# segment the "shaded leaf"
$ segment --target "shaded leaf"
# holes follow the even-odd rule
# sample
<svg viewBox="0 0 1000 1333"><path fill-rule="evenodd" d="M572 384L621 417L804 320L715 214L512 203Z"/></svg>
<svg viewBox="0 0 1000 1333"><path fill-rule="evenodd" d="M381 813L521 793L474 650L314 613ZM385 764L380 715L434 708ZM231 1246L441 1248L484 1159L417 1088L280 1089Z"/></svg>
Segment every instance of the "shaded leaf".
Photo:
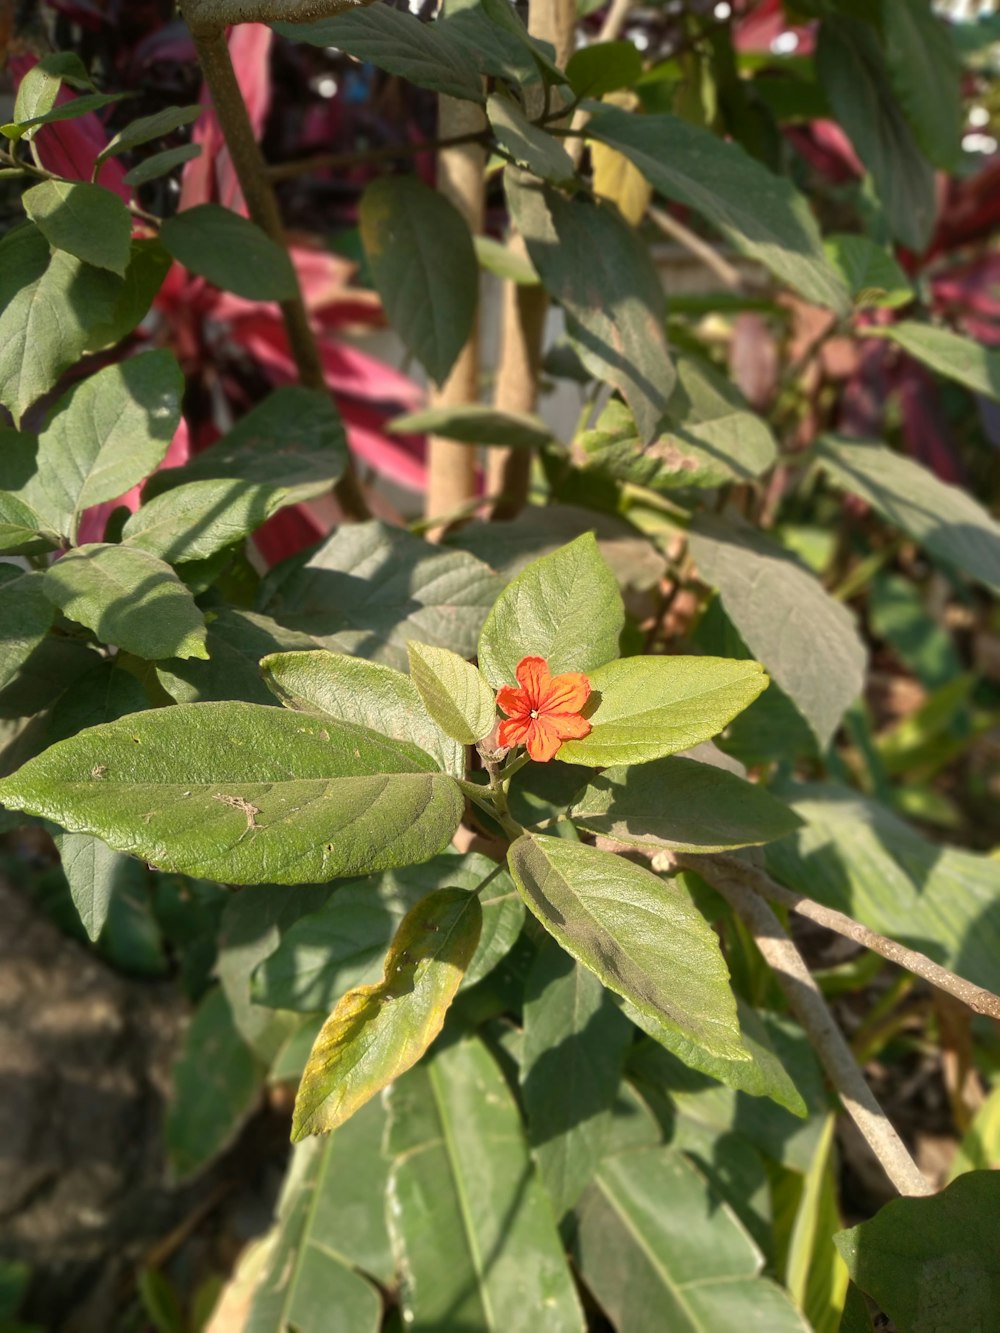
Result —
<svg viewBox="0 0 1000 1333"><path fill-rule="evenodd" d="M164 221L160 229L161 242L176 260L217 287L252 300L279 301L294 298L299 290L295 271L287 252L250 220L216 204L206 203L185 210Z"/></svg>
<svg viewBox="0 0 1000 1333"><path fill-rule="evenodd" d="M857 308L895 308L906 305L915 299L915 292L907 277L889 250L878 245L867 236L851 234L838 234L826 238L825 248L832 262L841 273Z"/></svg>
<svg viewBox="0 0 1000 1333"><path fill-rule="evenodd" d="M122 541L125 546L146 551L170 563L206 559L245 539L260 527L272 514L289 502L286 492L235 480L205 480L178 486L156 497L132 514L122 530Z"/></svg>
<svg viewBox="0 0 1000 1333"><path fill-rule="evenodd" d="M104 317L89 325L85 350L89 352L111 347L135 329L146 316L172 264L172 259L158 239L141 237L132 239L129 262L122 284L116 284L116 294L113 304Z"/></svg>
<svg viewBox="0 0 1000 1333"><path fill-rule="evenodd" d="M576 171L572 160L560 141L544 129L532 123L514 100L502 94L494 93L487 100L487 117L496 140L514 159L518 165L525 168L541 179L564 185L575 179Z"/></svg>
<svg viewBox="0 0 1000 1333"><path fill-rule="evenodd" d="M192 124L203 111L201 104L167 107L151 115L134 120L112 136L97 157L98 163L112 156L128 151L153 140L167 137L179 128Z"/></svg>
<svg viewBox="0 0 1000 1333"><path fill-rule="evenodd" d="M586 845L553 837L524 834L507 853L511 874L528 907L567 952L596 974L607 987L631 1002L640 1011L675 1025L714 1054L730 1059L750 1059L742 1044L728 972L715 934L681 889L632 862Z"/></svg>
<svg viewBox="0 0 1000 1333"><path fill-rule="evenodd" d="M191 143L178 146L153 155L129 170L123 177L123 183L131 187L136 187L168 174L178 166L199 157L203 149L200 144Z"/></svg>
<svg viewBox="0 0 1000 1333"><path fill-rule="evenodd" d="M99 839L86 834L60 832L55 837L63 871L67 879L74 904L90 940L95 942L100 935L107 918L116 880L122 867L128 864L128 858L112 850Z"/></svg>
<svg viewBox="0 0 1000 1333"><path fill-rule="evenodd" d="M482 628L478 649L480 669L493 687L515 683L516 664L527 655L545 657L554 676L567 671L588 671L617 656L624 619L624 606L614 575L601 554L593 533L585 533L574 541L531 563L501 591Z"/></svg>
<svg viewBox="0 0 1000 1333"><path fill-rule="evenodd" d="M632 41L618 40L592 43L574 52L566 65L566 76L577 98L599 98L617 89L630 87L643 72L642 56Z"/></svg>
<svg viewBox="0 0 1000 1333"><path fill-rule="evenodd" d="M689 542L702 579L718 589L725 612L754 656L762 662L809 724L821 747L828 745L848 706L861 694L867 655L850 612L828 594L816 578L790 554L748 526L703 513L693 523Z"/></svg>
<svg viewBox="0 0 1000 1333"><path fill-rule="evenodd" d="M203 703L153 710L96 728L53 747L0 784L0 798L7 806L45 815L71 831L95 833L114 847L167 869L237 883L320 881L428 859L449 842L464 807L459 789L416 747L391 741L361 727L250 703Z"/></svg>
<svg viewBox="0 0 1000 1333"><path fill-rule="evenodd" d="M472 745L492 731L497 716L495 699L476 667L449 650L412 642L408 646L411 677L430 715L446 733L463 745Z"/></svg>
<svg viewBox="0 0 1000 1333"><path fill-rule="evenodd" d="M22 200L27 215L34 222L53 248L68 252L84 262L123 276L129 261L131 236L131 216L123 201L113 192L95 184L49 179L24 192Z"/></svg>
<svg viewBox="0 0 1000 1333"><path fill-rule="evenodd" d="M392 419L388 428L394 434L416 434L429 433L470 444L531 449L541 448L552 440L552 432L542 419L530 414L503 412L484 405L468 404L457 407L439 407L426 409Z"/></svg>
<svg viewBox="0 0 1000 1333"><path fill-rule="evenodd" d="M15 566L4 564L0 568L0 623L3 627L0 636L0 689L6 687L15 677L47 635L54 618L53 608L44 591L45 575L40 572L24 572Z"/></svg>
<svg viewBox="0 0 1000 1333"><path fill-rule="evenodd" d="M293 1140L335 1129L376 1094L417 1062L440 1032L447 1012L478 943L483 917L476 895L459 889L439 889L421 900L401 922L385 960L382 981L348 991L338 1002L316 1040L297 1093L292 1128Z"/></svg>
<svg viewBox="0 0 1000 1333"><path fill-rule="evenodd" d="M223 606L208 612L206 638L207 660L189 659L164 659L156 664L156 678L170 696L179 703L237 700L261 704L274 703L274 697L267 686L260 663L263 657L278 650L297 652L314 648L314 641L310 636L285 629L269 617L253 612Z"/></svg>
<svg viewBox="0 0 1000 1333"><path fill-rule="evenodd" d="M935 165L944 170L955 170L960 163L965 115L962 102L962 70L949 28L926 0L899 0L881 7L879 13L885 52L885 61L894 90L924 152Z"/></svg>

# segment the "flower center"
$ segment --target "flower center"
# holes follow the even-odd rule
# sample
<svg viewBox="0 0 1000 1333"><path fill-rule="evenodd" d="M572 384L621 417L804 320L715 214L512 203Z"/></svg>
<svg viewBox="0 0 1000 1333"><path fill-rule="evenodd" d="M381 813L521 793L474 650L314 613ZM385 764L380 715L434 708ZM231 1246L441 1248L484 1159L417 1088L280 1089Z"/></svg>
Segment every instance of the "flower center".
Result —
<svg viewBox="0 0 1000 1333"><path fill-rule="evenodd" d="M538 710L532 708L529 715L533 719L537 719L539 715Z"/></svg>

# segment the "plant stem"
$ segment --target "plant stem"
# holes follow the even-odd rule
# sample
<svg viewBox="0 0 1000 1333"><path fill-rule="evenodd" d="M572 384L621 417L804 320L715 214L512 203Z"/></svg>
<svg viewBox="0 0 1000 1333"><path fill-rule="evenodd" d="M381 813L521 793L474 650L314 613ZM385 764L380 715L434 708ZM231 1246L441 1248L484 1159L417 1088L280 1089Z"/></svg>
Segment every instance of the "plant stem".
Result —
<svg viewBox="0 0 1000 1333"><path fill-rule="evenodd" d="M282 181L321 170L337 170L363 164L368 165L418 155L425 152L435 152L472 143L485 144L489 136L487 130L479 130L418 142L407 142L394 145L384 145L377 148L339 153L321 153L299 160L271 165L266 168L267 177L272 182Z"/></svg>
<svg viewBox="0 0 1000 1333"><path fill-rule="evenodd" d="M228 8L202 0L194 8L194 14L186 7L199 61L252 219L278 244L287 247L278 207L235 75L223 29L204 27L204 16L210 11ZM289 343L302 383L308 387L328 392L318 347L299 288L296 295L282 302L281 307ZM337 499L348 518L366 519L371 516L353 469L349 469L333 488ZM241 10L254 10L222 22L250 21L261 7L240 5Z"/></svg>
<svg viewBox="0 0 1000 1333"><path fill-rule="evenodd" d="M748 883L742 862L735 866L722 858L705 856L678 856L677 863L697 872L720 894L749 929L763 957L770 965L791 1009L803 1027L843 1105L899 1193L910 1196L926 1195L933 1192L868 1086L813 977L771 908Z"/></svg>

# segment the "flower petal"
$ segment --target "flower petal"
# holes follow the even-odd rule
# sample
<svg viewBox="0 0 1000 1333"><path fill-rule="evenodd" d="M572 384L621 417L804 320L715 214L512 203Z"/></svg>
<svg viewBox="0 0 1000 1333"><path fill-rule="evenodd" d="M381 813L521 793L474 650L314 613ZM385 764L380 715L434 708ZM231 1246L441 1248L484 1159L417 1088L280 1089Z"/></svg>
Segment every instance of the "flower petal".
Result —
<svg viewBox="0 0 1000 1333"><path fill-rule="evenodd" d="M561 740L574 739L581 739L589 734L592 728L590 722L578 714L547 714L545 718L546 723L554 729Z"/></svg>
<svg viewBox="0 0 1000 1333"><path fill-rule="evenodd" d="M526 690L516 687L504 685L500 688L497 695L497 703L501 710L510 717L526 716L530 713L532 706Z"/></svg>
<svg viewBox="0 0 1000 1333"><path fill-rule="evenodd" d="M500 722L497 734L498 745L507 749L524 743L535 727L535 720L525 715L506 720Z"/></svg>
<svg viewBox="0 0 1000 1333"><path fill-rule="evenodd" d="M530 656L521 659L515 670L516 678L527 694L529 702L529 709L539 710L541 699L551 680L551 674L546 660L540 657Z"/></svg>
<svg viewBox="0 0 1000 1333"><path fill-rule="evenodd" d="M547 762L553 758L562 744L561 738L549 719L540 717L529 722L530 730L526 744L527 751L532 760L540 762Z"/></svg>
<svg viewBox="0 0 1000 1333"><path fill-rule="evenodd" d="M584 673L564 673L550 679L540 701L536 706L541 713L553 714L579 713L589 698L592 686Z"/></svg>

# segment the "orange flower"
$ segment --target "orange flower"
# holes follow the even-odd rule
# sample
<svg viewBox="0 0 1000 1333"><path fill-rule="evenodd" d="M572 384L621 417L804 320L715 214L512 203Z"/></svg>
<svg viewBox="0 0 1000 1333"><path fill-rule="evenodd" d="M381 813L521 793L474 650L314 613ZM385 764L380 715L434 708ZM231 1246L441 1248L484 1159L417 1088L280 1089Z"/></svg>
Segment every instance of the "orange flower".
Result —
<svg viewBox="0 0 1000 1333"><path fill-rule="evenodd" d="M515 672L520 688L505 685L498 691L497 704L509 716L499 725L498 742L505 748L525 743L529 755L533 760L545 762L553 758L564 740L584 738L591 730L590 723L579 714L591 692L590 682L583 673L567 673L552 677L545 658L530 656L520 660Z"/></svg>

